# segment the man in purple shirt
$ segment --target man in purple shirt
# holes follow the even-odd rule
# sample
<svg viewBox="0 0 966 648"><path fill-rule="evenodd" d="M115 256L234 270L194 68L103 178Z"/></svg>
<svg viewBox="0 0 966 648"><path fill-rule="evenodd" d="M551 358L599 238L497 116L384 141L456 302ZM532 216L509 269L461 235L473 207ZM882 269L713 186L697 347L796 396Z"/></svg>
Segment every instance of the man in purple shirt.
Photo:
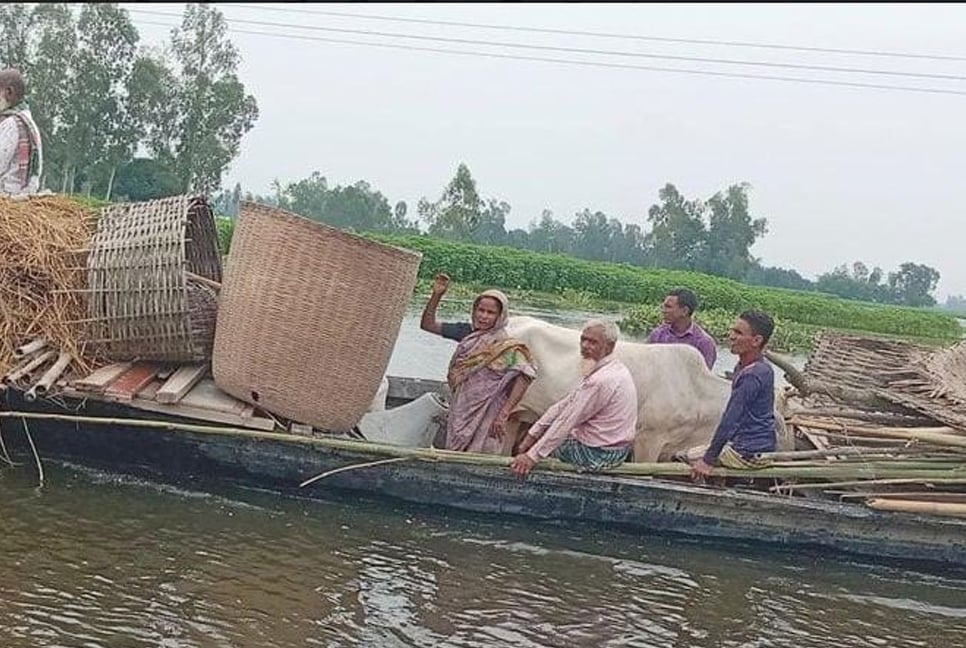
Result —
<svg viewBox="0 0 966 648"><path fill-rule="evenodd" d="M774 320L764 312L749 310L740 315L730 333L730 349L739 359L732 381L732 393L712 440L701 458L692 465L692 477L698 480L710 476L715 465L721 465L730 468L747 468L755 466L758 454L775 451L777 443L774 409L774 374L764 357L764 348L774 330Z"/></svg>
<svg viewBox="0 0 966 648"><path fill-rule="evenodd" d="M662 308L664 323L653 330L648 338L648 343L678 343L689 344L698 350L704 358L709 370L713 369L716 359L716 344L714 339L692 319L698 304L696 295L688 289L675 289L668 294L663 303Z"/></svg>

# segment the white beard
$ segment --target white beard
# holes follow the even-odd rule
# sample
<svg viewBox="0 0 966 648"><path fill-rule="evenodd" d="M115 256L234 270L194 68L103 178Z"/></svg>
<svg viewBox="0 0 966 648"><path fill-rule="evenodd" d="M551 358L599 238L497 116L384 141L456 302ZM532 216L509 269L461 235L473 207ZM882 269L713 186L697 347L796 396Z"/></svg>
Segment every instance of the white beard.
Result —
<svg viewBox="0 0 966 648"><path fill-rule="evenodd" d="M1 97L0 98L0 112L7 110L10 106L10 105L5 98Z"/></svg>
<svg viewBox="0 0 966 648"><path fill-rule="evenodd" d="M591 358L585 358L581 357L579 363L579 370L581 378L585 378L593 372L597 365L597 361Z"/></svg>

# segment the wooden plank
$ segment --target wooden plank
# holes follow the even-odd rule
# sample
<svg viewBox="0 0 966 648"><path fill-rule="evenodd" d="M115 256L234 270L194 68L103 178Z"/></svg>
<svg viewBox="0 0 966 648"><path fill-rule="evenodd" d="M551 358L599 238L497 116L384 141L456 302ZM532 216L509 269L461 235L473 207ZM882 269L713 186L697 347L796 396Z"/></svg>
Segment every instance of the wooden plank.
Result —
<svg viewBox="0 0 966 648"><path fill-rule="evenodd" d="M199 381L179 402L185 406L222 412L239 416L244 415L245 411L249 409L249 404L237 399L221 390L217 387L212 379L206 378Z"/></svg>
<svg viewBox="0 0 966 648"><path fill-rule="evenodd" d="M218 423L240 427L269 431L275 430L275 421L263 417L243 416L236 414L185 405L183 401L175 404L162 404L155 401L136 398L126 403L132 407L146 411L155 412L193 419Z"/></svg>
<svg viewBox="0 0 966 648"><path fill-rule="evenodd" d="M119 398L106 393L98 394L93 394L68 387L64 389L63 395L74 398L94 400L110 403L118 403L147 412L152 412L246 428L267 431L272 431L277 428L274 420L258 416L252 416L250 407L246 407L242 414L236 414L189 406L185 405L183 401L176 404L161 404L152 399L147 399L136 397L132 399Z"/></svg>
<svg viewBox="0 0 966 648"><path fill-rule="evenodd" d="M158 366L151 363L143 363L138 362L108 386L104 393L113 398L121 400L131 400L141 390L154 380L158 370Z"/></svg>
<svg viewBox="0 0 966 648"><path fill-rule="evenodd" d="M141 398L149 400L154 400L158 391L163 386L163 381L155 378L135 394L135 398Z"/></svg>
<svg viewBox="0 0 966 648"><path fill-rule="evenodd" d="M198 364L183 366L177 369L157 392L155 398L159 403L168 404L179 402L203 377L207 369L207 365Z"/></svg>
<svg viewBox="0 0 966 648"><path fill-rule="evenodd" d="M97 370L85 378L71 382L72 386L76 389L84 391L102 391L109 385L132 367L132 362L122 362L108 365Z"/></svg>

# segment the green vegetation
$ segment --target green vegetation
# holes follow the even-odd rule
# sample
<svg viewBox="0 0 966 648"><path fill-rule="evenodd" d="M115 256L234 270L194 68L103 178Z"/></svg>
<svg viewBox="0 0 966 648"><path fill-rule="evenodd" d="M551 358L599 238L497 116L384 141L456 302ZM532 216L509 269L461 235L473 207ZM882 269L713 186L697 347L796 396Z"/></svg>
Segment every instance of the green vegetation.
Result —
<svg viewBox="0 0 966 648"><path fill-rule="evenodd" d="M558 255L542 254L507 248L471 245L415 236L370 235L372 239L422 252L420 277L428 278L445 271L457 282L557 294L562 294L565 290L578 291L587 298L656 307L672 288L684 286L693 289L701 297L701 316L728 319L725 325L711 324L718 336L726 332L736 314L748 308L759 308L772 314L784 325L794 323L805 326L789 338L789 345L798 348L806 345L803 340L822 328L832 328L937 340L956 340L963 333L955 318L930 311L849 301L825 294L747 286L734 281L693 272L669 270L647 270L627 265L583 261ZM644 325L657 319L645 311L633 316Z"/></svg>

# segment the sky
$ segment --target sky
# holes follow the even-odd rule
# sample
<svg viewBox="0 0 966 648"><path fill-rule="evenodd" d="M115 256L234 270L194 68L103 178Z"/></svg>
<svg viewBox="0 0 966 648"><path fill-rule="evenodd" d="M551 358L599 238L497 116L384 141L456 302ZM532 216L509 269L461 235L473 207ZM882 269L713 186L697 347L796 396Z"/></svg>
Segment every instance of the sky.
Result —
<svg viewBox="0 0 966 648"><path fill-rule="evenodd" d="M507 201L512 207L506 226L524 228L546 208L565 223L585 207L641 226L661 187L671 182L688 198L705 199L734 183L749 182L751 215L768 219L768 232L751 250L764 264L795 268L809 279L838 265L858 261L890 271L907 260L932 266L942 273L936 297L966 293L966 215L960 185L966 172L966 5L538 4L313 4L243 6L220 4L241 57L239 77L258 101L260 115L225 176L224 187L240 182L246 192L267 193L274 178L285 184L318 171L333 185L366 180L393 202L405 200L413 217L419 198L437 199L461 162L468 165L483 196ZM942 94L509 59L325 42L319 38L587 61L613 65L657 67L939 89L963 94ZM712 40L854 51L837 53L499 30L323 15L318 11L692 40ZM146 45L162 44L170 31L178 19L147 14L144 10L180 14L183 4L126 5ZM720 63L724 60L886 71L889 75ZM483 45L377 36L372 31L429 37L486 41ZM961 60L862 55L853 50L953 57ZM491 43L598 50L602 53L512 48ZM652 56L705 57L703 62L660 59ZM962 77L952 79L902 76L910 73ZM274 37L265 33L299 35L302 39ZM371 33L326 32L319 27Z"/></svg>

